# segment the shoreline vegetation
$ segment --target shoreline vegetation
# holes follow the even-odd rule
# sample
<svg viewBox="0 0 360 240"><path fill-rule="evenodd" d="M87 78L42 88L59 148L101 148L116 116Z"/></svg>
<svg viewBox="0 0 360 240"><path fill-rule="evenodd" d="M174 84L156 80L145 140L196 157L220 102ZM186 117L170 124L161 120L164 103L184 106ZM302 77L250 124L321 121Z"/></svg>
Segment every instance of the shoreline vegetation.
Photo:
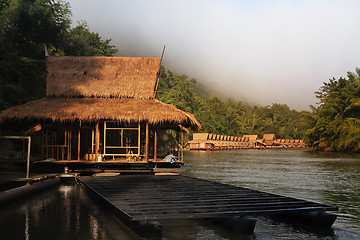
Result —
<svg viewBox="0 0 360 240"><path fill-rule="evenodd" d="M162 66L160 70L160 78L157 97L160 101L171 104L184 111L193 113L202 126L201 132L237 136L248 134L263 134L274 133L279 139L303 139L309 147L323 151L360 152L360 69L356 68L355 73L349 72L346 78L332 79L320 87L319 91L315 93L320 102L317 107L311 106L312 112L291 110L286 104L274 103L268 106L250 106L239 101L209 96L196 80L183 74L178 75ZM99 34L90 31L86 21L78 22L77 26L71 28L71 15L70 4L64 1L36 0L3 0L0 4L0 111L10 107L45 97L45 77L46 71L44 57L44 42L50 55L85 56L112 56L119 51L110 44L111 39L103 39Z"/></svg>

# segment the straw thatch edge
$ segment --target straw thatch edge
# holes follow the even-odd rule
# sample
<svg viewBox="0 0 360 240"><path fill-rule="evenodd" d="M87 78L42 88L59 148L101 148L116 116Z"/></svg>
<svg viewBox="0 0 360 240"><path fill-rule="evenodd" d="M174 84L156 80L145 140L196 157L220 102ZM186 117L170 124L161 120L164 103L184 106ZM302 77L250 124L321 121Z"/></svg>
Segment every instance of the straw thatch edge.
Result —
<svg viewBox="0 0 360 240"><path fill-rule="evenodd" d="M81 121L86 122L95 122L101 120L108 120L117 121L125 123L142 122L147 122L152 125L160 125L176 127L179 125L192 128L195 132L202 128L200 124L191 113L188 113L178 109L175 106L164 103L154 99L134 99L104 98L72 98L50 97L46 97L41 99L7 109L0 113L0 122L16 120L19 121L25 120L44 121L48 120L61 123Z"/></svg>

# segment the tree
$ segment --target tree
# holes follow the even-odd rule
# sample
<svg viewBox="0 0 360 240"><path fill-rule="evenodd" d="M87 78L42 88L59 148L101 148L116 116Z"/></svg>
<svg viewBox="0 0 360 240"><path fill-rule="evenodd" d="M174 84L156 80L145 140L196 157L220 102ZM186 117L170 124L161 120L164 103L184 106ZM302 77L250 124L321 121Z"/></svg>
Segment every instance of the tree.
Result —
<svg viewBox="0 0 360 240"><path fill-rule="evenodd" d="M316 116L311 127L306 132L306 137L313 146L321 150L359 152L360 150L360 136L359 138L360 129L360 69L356 68L356 73L348 72L347 78L331 79L322 86L316 94L318 99L320 100L320 104L315 113Z"/></svg>
<svg viewBox="0 0 360 240"><path fill-rule="evenodd" d="M70 15L69 4L62 1L38 0L14 0L12 1L2 1L0 6L0 82L1 86L0 93L0 110L44 96L45 92L45 86L44 43L47 42L50 44L55 45L62 41L64 34L70 26Z"/></svg>
<svg viewBox="0 0 360 240"><path fill-rule="evenodd" d="M110 45L111 39L107 39L103 40L98 33L90 32L89 28L86 21L78 22L78 26L71 29L67 35L68 37L66 43L64 47L64 51L66 55L81 56L112 56L119 51L114 46Z"/></svg>
<svg viewBox="0 0 360 240"><path fill-rule="evenodd" d="M102 40L100 36L96 33L90 32L85 22L81 22L78 26L73 29L70 28L71 18L70 4L60 0L0 0L0 110L16 105L31 101L45 96L45 74L46 70L45 66L44 45L45 42L51 55L101 55L110 56L118 51L110 43L110 39Z"/></svg>

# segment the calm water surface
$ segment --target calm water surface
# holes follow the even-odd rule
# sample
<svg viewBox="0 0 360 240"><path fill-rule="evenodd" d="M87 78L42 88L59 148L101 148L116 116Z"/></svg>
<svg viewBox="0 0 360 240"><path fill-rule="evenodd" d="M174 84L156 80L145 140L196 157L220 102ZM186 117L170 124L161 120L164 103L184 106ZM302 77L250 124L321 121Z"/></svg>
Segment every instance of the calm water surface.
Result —
<svg viewBox="0 0 360 240"><path fill-rule="evenodd" d="M301 227L269 218L258 218L254 234L233 234L205 220L164 221L160 222L164 227L164 239L250 239L254 240L263 239L355 239L360 239L360 155L331 154L292 150L279 150L273 151L257 150L239 150L239 151L205 152L191 152L185 153L186 171L187 175L278 194L334 205L340 208L338 218L331 230L322 231ZM94 202L79 185L66 186L62 185L39 195L13 204L0 210L1 239L136 239L111 213Z"/></svg>

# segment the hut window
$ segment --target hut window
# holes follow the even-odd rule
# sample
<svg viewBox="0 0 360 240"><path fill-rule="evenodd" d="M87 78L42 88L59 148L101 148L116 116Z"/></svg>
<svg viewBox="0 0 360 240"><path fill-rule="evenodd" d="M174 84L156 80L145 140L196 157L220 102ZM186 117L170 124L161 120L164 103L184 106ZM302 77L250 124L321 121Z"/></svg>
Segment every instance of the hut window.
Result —
<svg viewBox="0 0 360 240"><path fill-rule="evenodd" d="M132 127L119 127L116 123L112 122L104 122L104 156L110 156L115 157L117 156L122 157L140 155L140 125Z"/></svg>

